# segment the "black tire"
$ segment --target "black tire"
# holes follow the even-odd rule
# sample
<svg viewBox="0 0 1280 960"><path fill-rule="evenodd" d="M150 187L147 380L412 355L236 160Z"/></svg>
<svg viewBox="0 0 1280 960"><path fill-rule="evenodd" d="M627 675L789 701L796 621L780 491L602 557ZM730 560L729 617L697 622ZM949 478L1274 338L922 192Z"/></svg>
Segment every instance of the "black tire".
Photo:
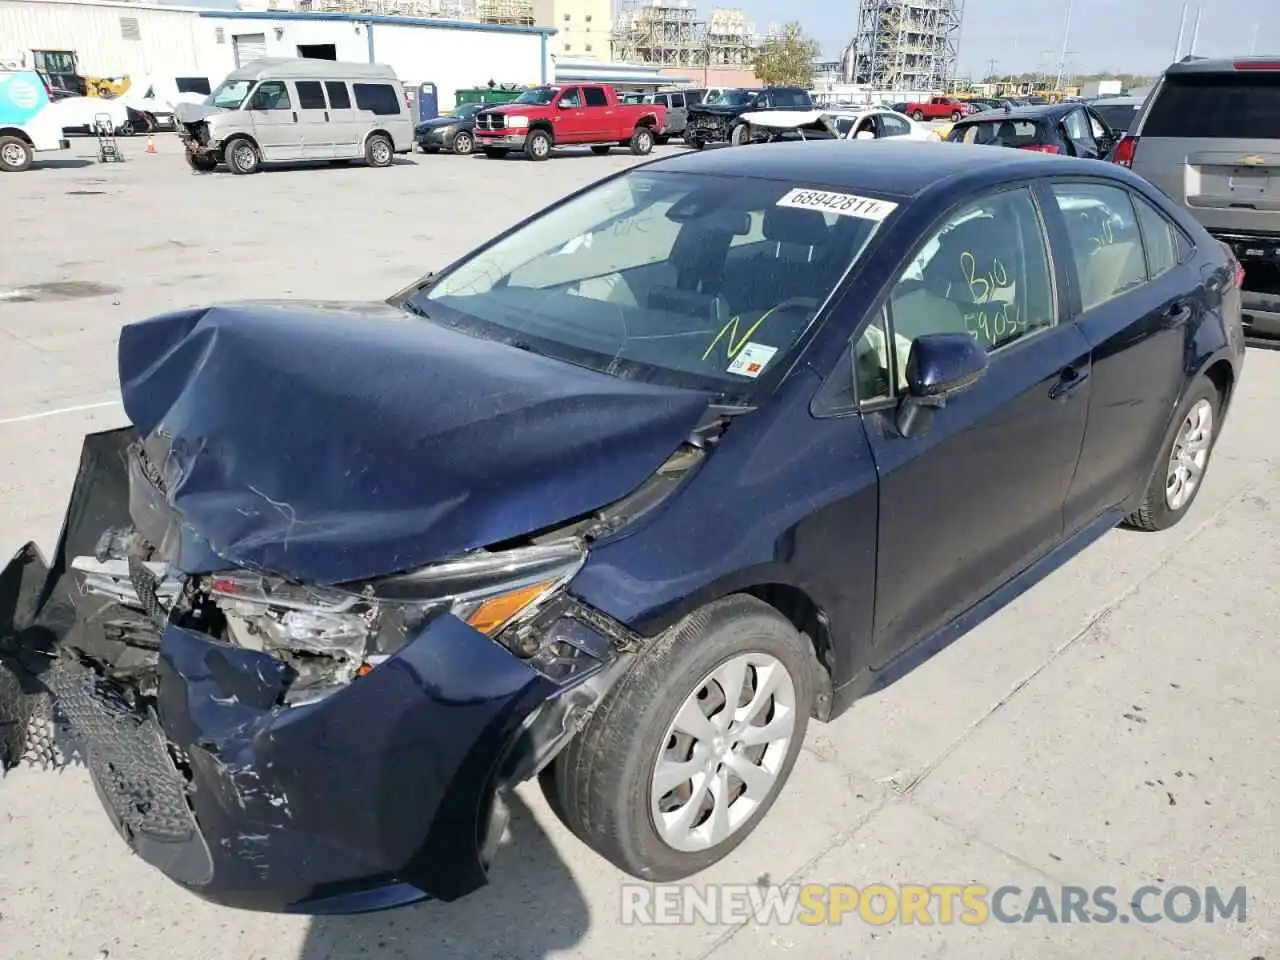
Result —
<svg viewBox="0 0 1280 960"><path fill-rule="evenodd" d="M214 171L217 166L217 158L206 154L195 154L188 150L185 153L185 157L188 164L194 171L205 173Z"/></svg>
<svg viewBox="0 0 1280 960"><path fill-rule="evenodd" d="M912 112L911 116L913 120L919 122L924 120L924 116L923 111L917 110Z"/></svg>
<svg viewBox="0 0 1280 960"><path fill-rule="evenodd" d="M659 135L655 137L655 143L659 146L663 146L667 145L670 141L671 137L667 135Z"/></svg>
<svg viewBox="0 0 1280 960"><path fill-rule="evenodd" d="M652 128L645 126L638 126L634 131L629 145L632 154L638 156L646 156L652 152L654 145L654 134Z"/></svg>
<svg viewBox="0 0 1280 960"><path fill-rule="evenodd" d="M1215 385L1206 378L1200 378L1191 387L1184 398L1162 444L1147 487L1138 508L1126 518L1125 525L1132 529L1153 532L1169 529L1181 521L1194 503L1202 487L1217 439L1222 399ZM1198 478L1188 497L1175 508L1171 507L1167 490L1171 461L1193 410L1206 401L1212 417L1209 430L1208 444Z"/></svg>
<svg viewBox="0 0 1280 960"><path fill-rule="evenodd" d="M533 130L527 136L524 149L526 156L533 161L544 161L549 158L552 147L552 139L549 133L543 130Z"/></svg>
<svg viewBox="0 0 1280 960"><path fill-rule="evenodd" d="M731 130L730 134L729 141L732 146L741 146L746 145L749 141L749 133L746 124L740 124Z"/></svg>
<svg viewBox="0 0 1280 960"><path fill-rule="evenodd" d="M366 142L365 155L366 163L372 167L389 167L394 161L394 146L389 138L383 134L372 134Z"/></svg>
<svg viewBox="0 0 1280 960"><path fill-rule="evenodd" d="M962 114L958 111L954 111L951 115L950 119L952 123L958 123L962 118Z"/></svg>
<svg viewBox="0 0 1280 960"><path fill-rule="evenodd" d="M486 158L491 159L501 159L507 156L509 152L509 148L485 146L482 149Z"/></svg>
<svg viewBox="0 0 1280 960"><path fill-rule="evenodd" d="M228 166L235 175L247 175L256 173L260 170L261 158L258 150L249 139L241 137L234 137L224 146L224 156Z"/></svg>
<svg viewBox="0 0 1280 960"><path fill-rule="evenodd" d="M158 128L158 124L154 115L145 112L142 116L143 125L141 133L148 135L153 134Z"/></svg>
<svg viewBox="0 0 1280 960"><path fill-rule="evenodd" d="M470 155L474 150L474 139L471 133L465 131L461 131L455 135L452 147L454 153L458 155Z"/></svg>
<svg viewBox="0 0 1280 960"><path fill-rule="evenodd" d="M608 155L612 149L612 145L606 144L602 144L600 145L592 145L590 148L591 152L597 155Z"/></svg>
<svg viewBox="0 0 1280 960"><path fill-rule="evenodd" d="M705 149L706 145L706 141L699 137L694 137L686 141L691 148L698 151Z"/></svg>
<svg viewBox="0 0 1280 960"><path fill-rule="evenodd" d="M709 604L652 641L601 704L581 732L539 779L553 810L584 843L630 875L657 883L677 880L699 872L728 855L752 832L779 796L801 748L814 694L809 642L777 611L753 597L734 595ZM689 697L711 692L710 673L719 666L745 653L766 654L780 664L790 678L794 695L792 736L779 760L770 790L744 822L717 845L699 851L682 851L666 843L655 826L651 804L652 777L660 754L679 738L668 736L676 714ZM776 709L776 701L765 701L766 709ZM757 676L749 667L745 676Z"/></svg>
<svg viewBox="0 0 1280 960"><path fill-rule="evenodd" d="M0 171L9 173L24 172L31 167L33 160L33 151L31 145L19 137L11 136L0 136Z"/></svg>
<svg viewBox="0 0 1280 960"><path fill-rule="evenodd" d="M135 129L131 121L125 121L127 122L115 130L115 136L122 137L131 138L135 136L137 131Z"/></svg>

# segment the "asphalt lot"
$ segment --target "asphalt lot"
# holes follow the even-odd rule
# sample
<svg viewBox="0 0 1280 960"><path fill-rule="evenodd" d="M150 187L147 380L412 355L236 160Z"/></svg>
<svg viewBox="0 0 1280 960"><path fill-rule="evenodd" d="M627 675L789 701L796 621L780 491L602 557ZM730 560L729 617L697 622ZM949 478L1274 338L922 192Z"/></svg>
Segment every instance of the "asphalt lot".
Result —
<svg viewBox="0 0 1280 960"><path fill-rule="evenodd" d="M1201 497L1182 527L1158 536L1116 531L944 653L829 726L814 726L787 791L756 835L698 883L964 884L1116 887L1119 901L1142 884L1249 889L1245 923L876 925L849 916L841 926L622 925L623 877L566 834L532 786L520 791L510 845L499 854L491 886L462 901L355 918L289 918L229 911L198 902L128 853L103 815L84 771L19 770L0 783L0 958L255 960L643 957L722 960L771 956L921 958L1275 958L1280 951L1280 700L1280 597L1273 588L1280 565L1280 353L1253 351ZM98 165L87 141L33 172L0 180L0 550L34 538L47 552L56 538L84 433L122 424L115 391L114 344L125 322L184 305L249 297L382 298L561 194L634 161L629 155L565 155L546 163L418 156L392 167L271 171L249 178L191 175L171 137L157 137L158 156L144 155L144 141L123 141L126 164Z"/></svg>

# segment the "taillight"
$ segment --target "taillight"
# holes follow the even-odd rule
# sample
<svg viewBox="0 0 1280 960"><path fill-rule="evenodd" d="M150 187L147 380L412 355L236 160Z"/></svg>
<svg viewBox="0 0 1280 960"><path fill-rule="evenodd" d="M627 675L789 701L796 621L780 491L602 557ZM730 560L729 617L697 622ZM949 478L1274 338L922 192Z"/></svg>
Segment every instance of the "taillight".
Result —
<svg viewBox="0 0 1280 960"><path fill-rule="evenodd" d="M1280 61L1270 60L1246 60L1233 62L1236 70L1260 70L1265 71L1280 70Z"/></svg>
<svg viewBox="0 0 1280 960"><path fill-rule="evenodd" d="M1128 168L1132 167L1138 143L1138 138L1134 136L1125 134L1116 145L1113 157L1113 162Z"/></svg>
<svg viewBox="0 0 1280 960"><path fill-rule="evenodd" d="M1243 266L1236 256L1234 250L1227 242L1219 240L1218 242L1225 252L1234 267L1234 285L1236 289L1243 289L1243 285L1245 277L1245 270Z"/></svg>
<svg viewBox="0 0 1280 960"><path fill-rule="evenodd" d="M1042 144L1040 145L1027 145L1018 148L1029 151L1050 154L1060 154L1061 150L1057 146L1049 144Z"/></svg>

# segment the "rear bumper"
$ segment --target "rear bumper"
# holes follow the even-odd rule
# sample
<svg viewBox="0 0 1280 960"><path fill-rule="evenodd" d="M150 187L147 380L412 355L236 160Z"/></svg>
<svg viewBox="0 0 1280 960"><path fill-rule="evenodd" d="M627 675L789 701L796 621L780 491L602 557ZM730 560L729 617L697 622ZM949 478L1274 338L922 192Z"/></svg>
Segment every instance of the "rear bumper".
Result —
<svg viewBox="0 0 1280 960"><path fill-rule="evenodd" d="M125 476L119 450L131 430L88 437L58 552L49 568L30 544L0 574L0 734L30 713L4 698L6 669L28 696L50 694L115 828L133 851L180 886L211 902L242 909L299 913L351 913L396 906L426 897L453 901L485 884L491 848L502 833L502 791L537 772L576 731L577 724L625 664L613 637L574 612L586 609L570 600L547 612L546 633L590 653L573 674L560 674L517 656L449 614L434 618L390 660L317 702L285 705L291 668L271 655L221 642L172 615L154 620L109 598L80 594L65 573L70 558L85 553L93 529L116 528L125 495L145 509L155 508ZM29 748L0 740L7 766ZM152 527L180 553L194 548L174 542L171 524Z"/></svg>

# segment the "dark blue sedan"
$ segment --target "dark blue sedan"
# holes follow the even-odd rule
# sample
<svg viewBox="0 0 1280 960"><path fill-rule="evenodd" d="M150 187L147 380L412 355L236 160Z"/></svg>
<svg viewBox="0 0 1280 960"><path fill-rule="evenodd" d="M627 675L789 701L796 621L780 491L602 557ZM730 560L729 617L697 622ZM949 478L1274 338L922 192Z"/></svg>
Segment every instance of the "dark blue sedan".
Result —
<svg viewBox="0 0 1280 960"><path fill-rule="evenodd" d="M1117 524L1154 532L1179 523L1194 503L1242 370L1239 271L1229 251L1150 185L1120 166L1031 153L874 141L799 143L682 155L633 168L579 191L383 304L251 303L186 310L125 327L118 347L122 396L132 427L87 437L65 529L51 564L28 544L0 579L0 699L13 723L0 726L7 763L47 752L25 727L36 694L49 693L83 749L107 812L133 850L174 880L210 901L267 911L347 912L464 895L483 883L513 785L536 776L577 838L630 874L658 882L688 876L725 857L761 822L785 785L811 720L824 722L945 646Z"/></svg>

